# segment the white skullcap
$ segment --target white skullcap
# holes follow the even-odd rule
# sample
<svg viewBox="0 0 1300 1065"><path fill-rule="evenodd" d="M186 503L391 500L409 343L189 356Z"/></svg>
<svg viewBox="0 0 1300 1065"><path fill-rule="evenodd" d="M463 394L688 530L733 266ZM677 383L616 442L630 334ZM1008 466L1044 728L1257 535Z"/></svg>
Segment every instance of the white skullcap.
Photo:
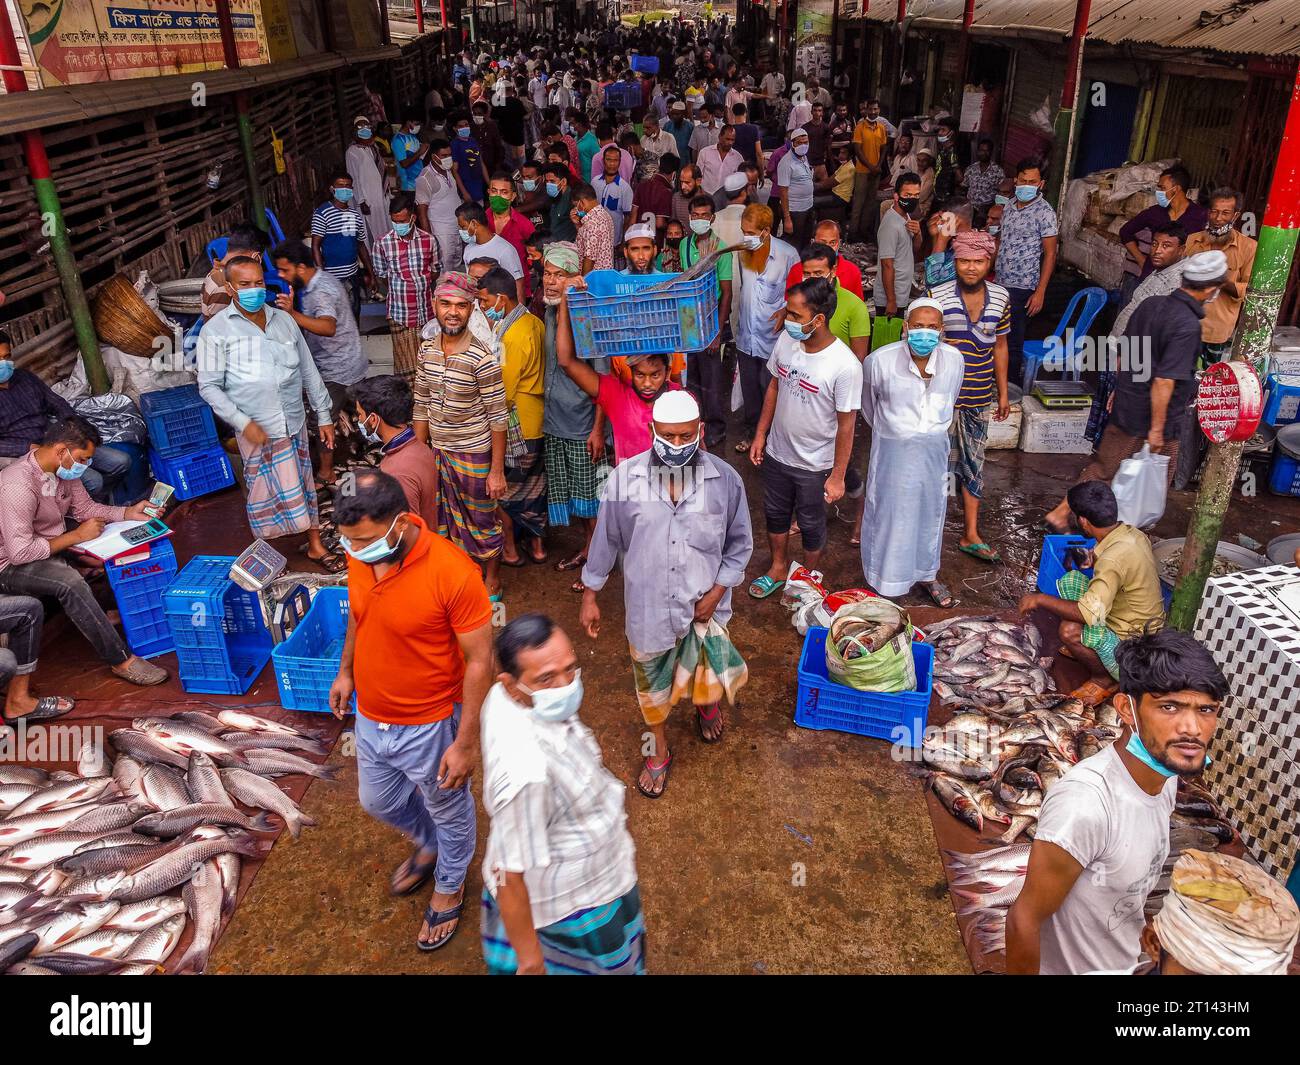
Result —
<svg viewBox="0 0 1300 1065"><path fill-rule="evenodd" d="M932 308L939 312L942 317L943 311L943 307L939 301L929 297L918 297L909 304L906 310L905 319L909 319L914 310L925 308Z"/></svg>
<svg viewBox="0 0 1300 1065"><path fill-rule="evenodd" d="M1209 250L1191 255L1183 261L1183 281L1202 282L1216 281L1224 276L1228 269L1228 261L1224 252L1216 250Z"/></svg>
<svg viewBox="0 0 1300 1065"><path fill-rule="evenodd" d="M629 242L635 239L642 238L654 241L656 237L656 232L655 227L649 224L638 224L628 227L624 235L625 242Z"/></svg>
<svg viewBox="0 0 1300 1065"><path fill-rule="evenodd" d="M1300 911L1291 895L1261 869L1231 856L1189 849L1179 857L1172 872L1169 892L1152 923L1162 946L1184 967L1205 975L1284 975L1292 958L1300 931Z"/></svg>
<svg viewBox="0 0 1300 1065"><path fill-rule="evenodd" d="M806 137L808 136L807 131L801 127L796 129L789 134L789 140L792 142L800 136Z"/></svg>
<svg viewBox="0 0 1300 1065"><path fill-rule="evenodd" d="M699 406L692 394L684 389L669 390L657 398L652 409L652 416L654 421L667 424L691 422L700 418Z"/></svg>
<svg viewBox="0 0 1300 1065"><path fill-rule="evenodd" d="M744 172L740 171L736 171L726 177L724 183L724 187L727 192L734 193L739 191L747 186L748 180Z"/></svg>
<svg viewBox="0 0 1300 1065"><path fill-rule="evenodd" d="M370 120L368 116L364 115L358 115L353 119L354 125L370 125Z"/></svg>

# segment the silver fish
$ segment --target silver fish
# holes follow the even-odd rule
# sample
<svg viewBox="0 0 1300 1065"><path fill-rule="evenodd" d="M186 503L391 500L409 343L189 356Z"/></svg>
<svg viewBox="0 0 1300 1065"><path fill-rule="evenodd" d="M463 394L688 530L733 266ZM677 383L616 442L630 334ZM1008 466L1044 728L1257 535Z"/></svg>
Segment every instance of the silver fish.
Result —
<svg viewBox="0 0 1300 1065"><path fill-rule="evenodd" d="M223 896L222 903L222 912L225 917L234 912L242 866L241 859L236 853L228 852L218 855L214 860L221 875ZM218 826L204 825L195 829L192 835L193 839L217 839L226 837L226 831Z"/></svg>
<svg viewBox="0 0 1300 1065"><path fill-rule="evenodd" d="M58 914L38 928L29 929L38 935L38 942L31 954L39 955L60 950L67 944L100 928L121 907L117 901L103 901L77 904Z"/></svg>
<svg viewBox="0 0 1300 1065"><path fill-rule="evenodd" d="M103 927L117 931L142 932L185 911L185 904L183 900L174 896L165 895L135 903L124 904Z"/></svg>
<svg viewBox="0 0 1300 1065"><path fill-rule="evenodd" d="M111 765L102 746L93 740L86 740L78 752L77 763L77 773L84 778L95 778L109 776Z"/></svg>
<svg viewBox="0 0 1300 1065"><path fill-rule="evenodd" d="M64 830L66 825L98 807L88 803L76 806L63 807L38 813L33 813L17 818L12 817L0 822L0 847L9 848L35 838Z"/></svg>
<svg viewBox="0 0 1300 1065"><path fill-rule="evenodd" d="M977 634L962 641L954 647L952 651L945 653L942 657L943 664L948 667L963 661L984 647L986 643L986 637Z"/></svg>
<svg viewBox="0 0 1300 1065"><path fill-rule="evenodd" d="M152 807L142 803L120 802L96 806L66 825L66 831L79 832L108 832L134 824L140 817L152 811Z"/></svg>
<svg viewBox="0 0 1300 1065"><path fill-rule="evenodd" d="M1023 881L1016 880L989 892L983 893L962 887L953 887L951 892L963 901L957 910L958 916L963 916L981 909L995 908L1006 909L1017 899L1023 887Z"/></svg>
<svg viewBox="0 0 1300 1065"><path fill-rule="evenodd" d="M1035 663L1018 648L1001 644L989 646L986 650L986 657L1009 663L1014 666L1029 669L1036 668Z"/></svg>
<svg viewBox="0 0 1300 1065"><path fill-rule="evenodd" d="M146 733L132 729L119 729L110 733L109 738L116 751L142 762L167 765L183 771L188 767L188 758L165 746L152 736Z"/></svg>
<svg viewBox="0 0 1300 1065"><path fill-rule="evenodd" d="M322 765L304 759L285 751L273 750L250 750L243 753L249 770L262 776L274 776L292 774L306 774L320 779L333 781L339 772L337 767Z"/></svg>
<svg viewBox="0 0 1300 1065"><path fill-rule="evenodd" d="M38 962L27 961L7 969L6 973L12 975L63 975L84 976L117 974L123 971L126 963L110 958L102 958L68 952L57 952L41 955Z"/></svg>
<svg viewBox="0 0 1300 1065"><path fill-rule="evenodd" d="M46 787L49 782L49 774L39 768L14 765L0 765L0 784L28 784L37 787Z"/></svg>
<svg viewBox="0 0 1300 1065"><path fill-rule="evenodd" d="M323 756L328 753L325 744L311 737L279 733L262 733L233 731L221 734L221 739L235 749L241 751L255 748L300 751Z"/></svg>
<svg viewBox="0 0 1300 1065"><path fill-rule="evenodd" d="M71 783L52 786L34 793L12 810L5 820L11 820L29 814L43 812L99 800L111 790L116 790L116 784L109 776L86 780L79 779Z"/></svg>
<svg viewBox="0 0 1300 1065"><path fill-rule="evenodd" d="M20 964L25 958L29 956L39 941L39 937L34 933L26 932L14 938L4 945L0 945L0 972L10 972L12 967Z"/></svg>
<svg viewBox="0 0 1300 1065"><path fill-rule="evenodd" d="M93 876L76 877L63 885L60 889L55 901L71 898L81 901L102 901L108 898L126 878L127 874L119 870Z"/></svg>
<svg viewBox="0 0 1300 1065"><path fill-rule="evenodd" d="M187 789L193 803L213 803L224 806L234 806L233 802L227 793L216 765L208 755L200 751L193 751L190 756L188 769L185 780Z"/></svg>
<svg viewBox="0 0 1300 1065"><path fill-rule="evenodd" d="M118 889L114 896L117 901L126 903L144 900L167 892L187 881L203 863L222 853L231 852L247 855L261 854L256 837L243 836L198 841L181 847L134 873L128 882Z"/></svg>
<svg viewBox="0 0 1300 1065"><path fill-rule="evenodd" d="M186 787L185 778L167 765L151 765L145 771L141 779L141 785L148 802L159 810L166 811L190 804L191 799ZM185 763L188 770L188 758Z"/></svg>
<svg viewBox="0 0 1300 1065"><path fill-rule="evenodd" d="M179 914L142 933L131 948L131 961L136 963L122 970L122 975L147 975L157 972L177 946L185 928L186 920L183 914Z"/></svg>
<svg viewBox="0 0 1300 1065"><path fill-rule="evenodd" d="M38 869L64 858L73 853L79 845L99 837L102 833L51 832L43 834L13 846L0 853L0 864L12 867Z"/></svg>
<svg viewBox="0 0 1300 1065"><path fill-rule="evenodd" d="M176 974L201 973L206 969L208 958L216 940L222 918L223 892L221 874L214 861L205 862L196 875L183 886L182 891L186 911L193 926L192 939L185 953L172 970Z"/></svg>
<svg viewBox="0 0 1300 1065"><path fill-rule="evenodd" d="M134 831L150 835L169 838L183 834L202 824L208 824L239 827L251 831L274 831L277 826L265 812L252 817L232 806L198 803L170 811L153 813L140 818L133 826Z"/></svg>
<svg viewBox="0 0 1300 1065"><path fill-rule="evenodd" d="M302 812L296 803L273 782L250 772L236 768L221 770L221 778L230 794L244 804L273 812L284 820L293 838L298 839L304 826L314 826L318 822Z"/></svg>
<svg viewBox="0 0 1300 1065"><path fill-rule="evenodd" d="M971 686L979 690L996 688L1006 680L1011 671L1011 665L1005 662L994 669L991 673L987 672L987 664L983 668L987 674L973 681Z"/></svg>
<svg viewBox="0 0 1300 1065"><path fill-rule="evenodd" d="M141 845L127 845L86 850L82 848L58 862L60 869L72 875L83 876L107 873L116 870L132 873L183 845L184 840L168 840L157 843L147 836L135 835Z"/></svg>
<svg viewBox="0 0 1300 1065"><path fill-rule="evenodd" d="M150 736L164 746L184 756L187 760L191 752L197 750L210 755L221 756L239 761L239 753L224 741L200 728L165 719L135 719L132 724L137 730Z"/></svg>
<svg viewBox="0 0 1300 1065"><path fill-rule="evenodd" d="M268 732L295 735L310 735L305 732L287 724L273 721L241 711L228 709L220 712L217 716L220 721L229 728L244 731Z"/></svg>
<svg viewBox="0 0 1300 1065"><path fill-rule="evenodd" d="M1023 874L1027 869L1028 858L1031 848L1027 845L1014 845L973 853L964 853L948 850L943 852L954 869L964 872L981 871L989 873L1016 872Z"/></svg>
<svg viewBox="0 0 1300 1065"><path fill-rule="evenodd" d="M90 958L111 959L120 959L124 957L141 934L135 931L113 930L102 927L93 932L65 944L61 948L60 954L79 954Z"/></svg>
<svg viewBox="0 0 1300 1065"><path fill-rule="evenodd" d="M6 814L10 812L27 798L40 789L36 785L28 784L1 784L0 789L0 814Z"/></svg>
<svg viewBox="0 0 1300 1065"><path fill-rule="evenodd" d="M214 716L198 711L187 711L173 715L172 720L184 723L201 729L215 735L221 733L226 727Z"/></svg>
<svg viewBox="0 0 1300 1065"><path fill-rule="evenodd" d="M143 789L142 778L146 768L134 759L126 756L121 756L113 763L112 772L113 778L123 796L132 801L143 802L148 802Z"/></svg>

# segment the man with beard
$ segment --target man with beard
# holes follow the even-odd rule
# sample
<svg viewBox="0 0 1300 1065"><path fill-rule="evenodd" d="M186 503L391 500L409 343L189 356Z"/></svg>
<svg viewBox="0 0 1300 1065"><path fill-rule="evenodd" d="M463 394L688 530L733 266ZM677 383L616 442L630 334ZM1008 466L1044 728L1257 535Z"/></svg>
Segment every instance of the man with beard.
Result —
<svg viewBox="0 0 1300 1065"><path fill-rule="evenodd" d="M455 541L485 569L485 582L493 602L500 600L499 568L504 539L497 502L506 492L505 454L508 417L501 363L495 351L467 328L472 308L478 300L478 285L466 274L443 274L434 286L435 314L441 332L422 343L414 391L415 406L413 424L417 439L430 445L439 464L438 533Z"/></svg>
<svg viewBox="0 0 1300 1065"><path fill-rule="evenodd" d="M677 219L685 229L689 227L690 211L690 202L701 192L700 179L701 173L699 167L693 164L685 164L680 169L677 190L671 198L670 217Z"/></svg>
<svg viewBox="0 0 1300 1065"><path fill-rule="evenodd" d="M1083 480L1067 493L1070 529L1097 541L1091 557L1092 580L1076 570L1063 575L1056 584L1061 597L1033 592L1019 601L1022 614L1043 607L1060 619L1058 631L1062 646L1089 671L1090 680L1073 694L1089 703L1099 702L1116 688L1112 679L1120 679L1115 651L1121 641L1159 627L1164 621L1163 597L1150 542L1143 532L1118 520L1118 507L1111 487L1103 480Z"/></svg>
<svg viewBox="0 0 1300 1065"><path fill-rule="evenodd" d="M685 695L695 706L702 741L716 744L723 735L722 697L732 703L747 678L746 664L729 640L726 627L731 615L731 589L741 583L753 548L748 508L741 477L725 461L700 449L701 429L698 406L688 392L678 391L662 394L652 406L651 448L617 466L607 483L589 559L582 573L585 590L579 621L594 640L598 636L601 619L597 596L617 564L623 570L625 625L640 708L649 733L643 739L644 764L636 786L648 799L662 796L673 761L664 728L672 706Z"/></svg>
<svg viewBox="0 0 1300 1065"><path fill-rule="evenodd" d="M544 328L544 390L543 423L547 494L547 524L551 527L570 525L575 519L584 526L584 547L574 555L555 564L561 573L578 569L585 563L597 516L599 488L596 463L605 453L605 417L587 393L558 365L559 312L565 289L581 279L581 263L576 245L558 241L547 246L543 254ZM594 359L589 366L596 373L609 372L609 360ZM584 589L579 579L571 587L579 593Z"/></svg>
<svg viewBox="0 0 1300 1065"><path fill-rule="evenodd" d="M1171 628L1125 640L1116 650L1122 684L1114 703L1124 728L1117 741L1068 770L1050 790L1042 806L1023 889L1007 915L1007 972L1018 974L1068 974L1129 969L1138 963L1145 899L1156 884L1169 851L1169 822L1176 803L1177 777L1198 777L1208 763L1207 752L1229 684L1208 651L1192 637Z"/></svg>
<svg viewBox="0 0 1300 1065"><path fill-rule="evenodd" d="M977 526L983 486L982 470L991 418L1002 422L1009 416L1007 335L1010 328L1009 295L1005 288L987 280L996 250L992 236L972 229L958 232L951 242L957 278L932 289L930 294L942 307L944 340L961 352L966 368L950 431L953 447L950 470L961 487L964 527L958 550L989 563L1001 562L998 552L983 541Z"/></svg>

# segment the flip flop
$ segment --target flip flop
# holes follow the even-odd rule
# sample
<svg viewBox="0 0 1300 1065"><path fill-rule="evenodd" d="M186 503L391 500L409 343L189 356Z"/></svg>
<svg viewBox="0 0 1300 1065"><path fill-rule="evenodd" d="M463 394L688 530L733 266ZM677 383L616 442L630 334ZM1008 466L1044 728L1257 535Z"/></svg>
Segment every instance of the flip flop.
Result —
<svg viewBox="0 0 1300 1065"><path fill-rule="evenodd" d="M455 919L457 923L452 931L433 943L426 943L420 940L417 933L417 947L423 952L431 952L441 949L451 941L459 930L460 918L464 905L464 899L448 910L436 911L430 906L426 907L423 920L432 928Z"/></svg>
<svg viewBox="0 0 1300 1065"><path fill-rule="evenodd" d="M524 568L527 564L527 560L522 556L515 560L510 560L502 556L500 561L502 565L513 568Z"/></svg>
<svg viewBox="0 0 1300 1065"><path fill-rule="evenodd" d="M308 546L305 545L299 549L299 553L309 561L321 566L327 573L336 574L343 572L347 569L347 562L345 557L338 552L328 550L324 555L317 557L310 554Z"/></svg>
<svg viewBox="0 0 1300 1065"><path fill-rule="evenodd" d="M63 716L75 708L75 701L66 697L56 696L45 696L38 699L36 707L27 714L14 717L3 716L3 722L11 724L20 720L30 721L47 720Z"/></svg>
<svg viewBox="0 0 1300 1065"><path fill-rule="evenodd" d="M924 586L928 595L939 608L947 608L957 605L957 601L952 595L949 589L940 581L925 582Z"/></svg>
<svg viewBox="0 0 1300 1065"><path fill-rule="evenodd" d="M979 560L992 564L998 564L1002 561L999 552L983 542L969 545L958 544L958 550Z"/></svg>
<svg viewBox="0 0 1300 1065"><path fill-rule="evenodd" d="M722 715L720 703L715 702L709 707L696 706L697 714L697 722L702 742L709 744L721 742L725 729L725 721L720 720ZM704 725L711 724L716 721L723 725L723 729L711 738L706 735ZM708 715L704 713L704 709L712 709L713 713Z"/></svg>
<svg viewBox="0 0 1300 1065"><path fill-rule="evenodd" d="M585 552L571 559L563 560L555 564L555 569L560 572L566 572L581 568L587 561L587 556Z"/></svg>
<svg viewBox="0 0 1300 1065"><path fill-rule="evenodd" d="M402 897L412 894L426 883L434 873L437 862L437 855L427 863L418 863L417 859L419 852L417 848L390 877L389 895L393 897ZM400 876L414 875L418 878L406 888L400 891L394 889L393 884Z"/></svg>
<svg viewBox="0 0 1300 1065"><path fill-rule="evenodd" d="M764 574L751 583L748 589L748 594L755 599L765 599L782 588L785 582L772 579L769 575Z"/></svg>
<svg viewBox="0 0 1300 1065"><path fill-rule="evenodd" d="M1106 686L1095 680L1090 680L1071 693L1071 697L1080 699L1086 706L1095 706L1103 702L1118 691L1118 683L1113 681Z"/></svg>
<svg viewBox="0 0 1300 1065"><path fill-rule="evenodd" d="M652 766L650 758L645 758L645 767L650 773L652 784L657 784L660 780L664 781L663 787L657 792L648 791L642 787L639 775L635 783L637 788L641 794L650 799L659 799L666 790L667 777L673 761L671 751L666 759L659 767Z"/></svg>

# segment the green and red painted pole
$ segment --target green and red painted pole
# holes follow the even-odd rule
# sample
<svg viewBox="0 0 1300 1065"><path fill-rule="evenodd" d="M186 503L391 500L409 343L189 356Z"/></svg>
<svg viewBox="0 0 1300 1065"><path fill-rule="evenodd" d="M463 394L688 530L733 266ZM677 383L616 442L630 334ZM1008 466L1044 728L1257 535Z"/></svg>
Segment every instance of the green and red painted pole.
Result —
<svg viewBox="0 0 1300 1065"><path fill-rule="evenodd" d="M41 232L48 239L90 390L96 395L109 391L110 382L99 348L99 342L76 262L42 136L38 130L24 130L20 138L42 221ZM4 85L8 93L26 92L28 88L7 3L0 2L0 63L3 67Z"/></svg>
<svg viewBox="0 0 1300 1065"><path fill-rule="evenodd" d="M255 153L252 122L249 111L248 94L243 90L237 90L234 95L238 134L248 182L253 223L265 232L269 230L264 199L258 174ZM216 14L218 18L225 65L229 70L238 70L240 65L229 0L214 0Z"/></svg>
<svg viewBox="0 0 1300 1065"><path fill-rule="evenodd" d="M1300 69L1298 65L1250 280L1242 310L1242 317L1231 359L1250 363L1262 379L1266 372L1272 334L1276 326L1300 232ZM1189 521L1179 577L1170 612L1171 624L1188 631L1195 623L1205 585L1212 568L1223 522L1239 473L1244 442L1213 443L1197 499Z"/></svg>
<svg viewBox="0 0 1300 1065"><path fill-rule="evenodd" d="M1054 155L1057 162L1048 177L1049 201L1057 204L1058 212L1062 209L1064 191L1068 183L1068 172L1071 162L1075 120L1078 109L1083 50L1089 24L1091 0L1076 0L1075 20L1070 40L1060 103L1054 122Z"/></svg>
<svg viewBox="0 0 1300 1065"><path fill-rule="evenodd" d="M955 89L955 100L952 110L960 116L964 92L966 70L968 65L969 47L975 7L975 0L965 0L960 41L957 62L957 83Z"/></svg>

